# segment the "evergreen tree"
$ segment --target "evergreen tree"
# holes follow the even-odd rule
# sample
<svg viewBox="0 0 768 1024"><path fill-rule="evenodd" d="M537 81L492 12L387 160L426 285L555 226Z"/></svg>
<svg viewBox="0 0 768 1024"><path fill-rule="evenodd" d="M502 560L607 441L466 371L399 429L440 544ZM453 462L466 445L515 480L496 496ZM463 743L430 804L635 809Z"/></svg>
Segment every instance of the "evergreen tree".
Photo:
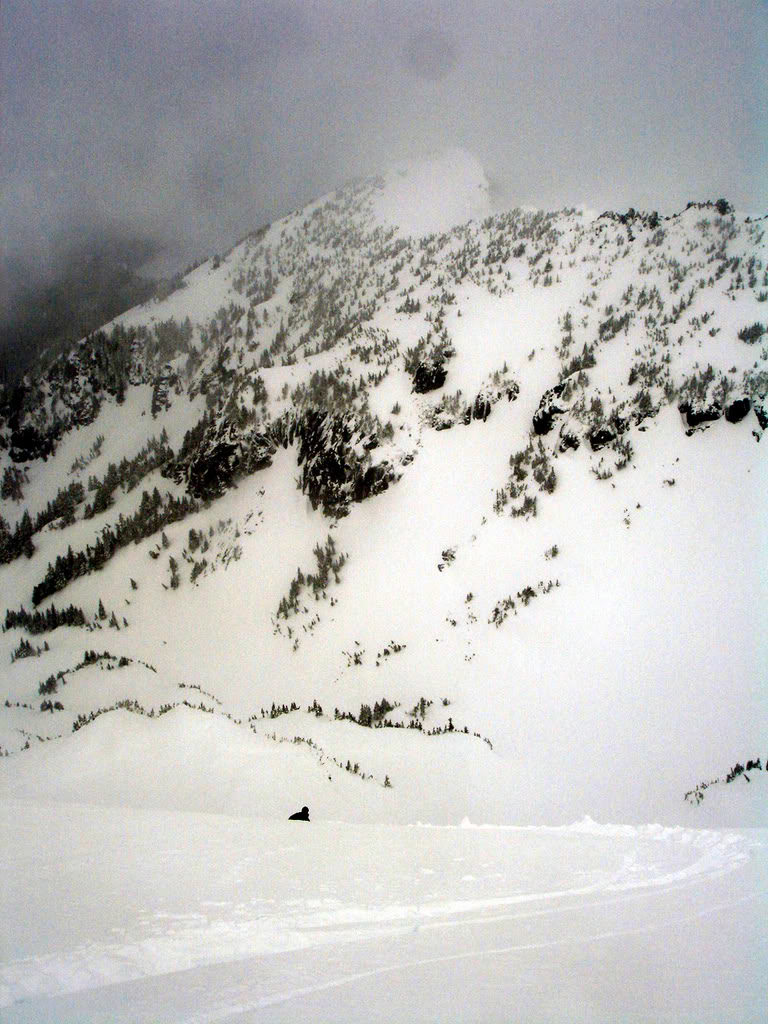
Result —
<svg viewBox="0 0 768 1024"><path fill-rule="evenodd" d="M25 476L18 467L9 465L5 469L0 487L0 497L4 500L8 500L19 501L23 500L23 494L22 483L25 482Z"/></svg>
<svg viewBox="0 0 768 1024"><path fill-rule="evenodd" d="M0 515L0 564L5 564L12 560L11 549L12 534L9 525L1 513Z"/></svg>

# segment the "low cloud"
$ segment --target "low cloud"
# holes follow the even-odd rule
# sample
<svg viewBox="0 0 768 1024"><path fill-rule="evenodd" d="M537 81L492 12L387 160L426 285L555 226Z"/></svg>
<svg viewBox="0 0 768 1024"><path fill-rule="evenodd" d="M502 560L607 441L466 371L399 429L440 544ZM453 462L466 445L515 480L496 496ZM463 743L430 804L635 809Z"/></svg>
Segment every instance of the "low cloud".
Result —
<svg viewBox="0 0 768 1024"><path fill-rule="evenodd" d="M2 7L3 95L3 255L6 267L22 268L26 283L55 271L72 239L121 230L163 246L168 265L226 246L257 224L267 222L354 176L375 172L402 158L455 145L474 152L513 204L675 208L692 199L723 195L752 213L768 206L768 184L765 178L768 98L762 69L768 44L766 7L757 0L654 0L642 5L611 0L504 0L423 0L298 4L290 0L213 0L201 5L182 0L4 0Z"/></svg>
<svg viewBox="0 0 768 1024"><path fill-rule="evenodd" d="M456 68L459 56L458 48L454 39L448 34L439 30L426 28L414 34L407 43L403 55L403 65L411 73L426 80L439 81Z"/></svg>

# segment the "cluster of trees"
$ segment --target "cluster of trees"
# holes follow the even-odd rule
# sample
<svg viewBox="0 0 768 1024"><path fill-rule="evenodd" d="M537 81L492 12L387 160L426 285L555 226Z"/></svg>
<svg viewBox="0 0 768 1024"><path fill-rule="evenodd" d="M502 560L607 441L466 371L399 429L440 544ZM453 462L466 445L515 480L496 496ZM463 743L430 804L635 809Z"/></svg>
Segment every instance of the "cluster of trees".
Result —
<svg viewBox="0 0 768 1024"><path fill-rule="evenodd" d="M131 543L138 543L169 524L181 520L198 509L197 503L188 497L175 498L168 494L165 505L157 488L150 494L144 490L139 508L136 513L128 517L120 516L116 524L104 528L93 546L87 545L85 551L73 552L70 545L65 556L57 556L55 563L49 565L43 580L33 588L32 600L35 607L51 595L65 588L72 580L102 568L114 555L117 551Z"/></svg>
<svg viewBox="0 0 768 1024"><path fill-rule="evenodd" d="M248 429L225 410L218 415L211 409L186 433L178 454L162 468L163 476L187 485L190 495L207 500L223 494L237 479L269 466L278 446L288 447L295 443L298 448L298 462L301 468L300 487L316 507L321 506L327 516L345 515L351 501L360 501L387 488L395 476L395 469L387 462L373 463L368 453L378 448L385 433L379 421L364 410L356 412L354 416L329 413L322 405L333 402L347 387L334 376L318 373L312 377L309 389L301 388L291 397L300 404L311 400L321 402L320 407L310 406L297 413L287 413L267 425L263 432Z"/></svg>
<svg viewBox="0 0 768 1024"><path fill-rule="evenodd" d="M421 312L421 304L418 299L414 300L409 294L400 306L396 307L395 313L415 314Z"/></svg>
<svg viewBox="0 0 768 1024"><path fill-rule="evenodd" d="M39 683L38 688L38 694L42 696L48 696L57 692L58 688L58 680L55 675L51 675L44 681Z"/></svg>
<svg viewBox="0 0 768 1024"><path fill-rule="evenodd" d="M766 326L759 322L756 322L751 325L743 328L738 331L738 338L748 344L755 344L765 334L767 330Z"/></svg>
<svg viewBox="0 0 768 1024"><path fill-rule="evenodd" d="M193 328L190 318L186 317L180 325L173 317L155 324L153 336L149 340L147 346L147 356L152 365L162 365L179 355L181 352L188 351L193 335Z"/></svg>
<svg viewBox="0 0 768 1024"><path fill-rule="evenodd" d="M34 531L36 533L55 520L62 519L65 526L75 521L75 511L77 507L85 498L85 491L82 484L78 481L74 481L58 491L56 495L35 518Z"/></svg>
<svg viewBox="0 0 768 1024"><path fill-rule="evenodd" d="M60 669L56 675L52 674L38 684L38 692L40 696L48 697L58 692L59 681L63 686L68 682L66 675L68 671L75 672L94 664L104 661L108 662L108 668L113 668L112 662L117 662L119 668L131 664L132 659L125 657L118 657L107 652L99 653L93 650L86 650L82 661L69 670ZM41 706L41 710L47 710Z"/></svg>
<svg viewBox="0 0 768 1024"><path fill-rule="evenodd" d="M123 311L150 298L159 283L141 275L139 269L157 250L157 244L147 239L118 237L104 232L101 236L73 244L68 240L52 239L61 270L51 279L43 281L31 269L20 262L9 267L10 281L15 285L0 317L0 348L13 346L17 374L23 373L46 351L58 351L100 325L108 322Z"/></svg>
<svg viewBox="0 0 768 1024"><path fill-rule="evenodd" d="M131 459L123 458L119 464L110 463L101 482L95 476L91 476L88 483L88 490L94 493L93 501L86 506L83 515L83 519L89 519L111 507L114 493L119 486L129 493L151 472L165 465L173 456L165 429L163 429L160 438L151 437L142 449Z"/></svg>
<svg viewBox="0 0 768 1024"><path fill-rule="evenodd" d="M65 706L59 701L53 702L50 700L43 700L40 705L40 712L46 712L63 711Z"/></svg>
<svg viewBox="0 0 768 1024"><path fill-rule="evenodd" d="M32 539L34 528L29 514L26 510L12 532L5 518L0 514L0 564L8 564L23 554L30 558L34 555L35 547Z"/></svg>
<svg viewBox="0 0 768 1024"><path fill-rule="evenodd" d="M334 719L341 721L350 721L367 728L390 728L401 729L406 728L420 731L429 736L435 736L455 732L470 735L469 727L457 728L450 717L445 725L426 730L423 723L428 709L434 702L422 697L408 714L410 720L407 726L400 722L393 722L385 716L398 707L400 702L390 703L386 697L372 706L363 703L357 716L349 712L334 709ZM491 741L477 732L472 732L473 737L483 740L492 750ZM445 707L450 703L446 697L442 702Z"/></svg>
<svg viewBox="0 0 768 1024"><path fill-rule="evenodd" d="M118 660L116 656L108 652L99 653L94 650L86 650L82 661L76 666L76 670L95 664L103 660L110 661L114 661ZM121 657L118 662L119 667L123 667L129 664L131 660L126 657ZM98 617L106 618L106 612ZM99 607L103 609L101 602Z"/></svg>
<svg viewBox="0 0 768 1024"><path fill-rule="evenodd" d="M385 697L380 701L376 701L372 709L368 704L361 704L360 710L357 716L349 712L342 711L337 708L334 709L334 719L341 721L351 721L361 726L370 728L375 727L380 728L385 726L392 727L393 723L385 719L387 714L399 706L398 702L392 703Z"/></svg>
<svg viewBox="0 0 768 1024"><path fill-rule="evenodd" d="M11 428L11 456L17 463L51 455L63 433L74 425L85 426L97 417L105 393L122 403L128 386L152 379L171 356L189 349L192 332L191 322L186 321L180 325L170 320L156 325L153 331L143 325L127 327L117 323L108 333L101 329L87 335L84 342L68 348L50 362L33 383L27 378L11 387L0 387L0 412ZM32 414L39 409L45 397L47 388L59 399L50 423L44 429L31 424ZM50 349L49 357L56 356L56 350Z"/></svg>
<svg viewBox="0 0 768 1024"><path fill-rule="evenodd" d="M26 658L40 656L44 651L48 651L49 647L46 640L43 647L36 647L29 642L26 638L22 638L17 648L11 654L11 662Z"/></svg>
<svg viewBox="0 0 768 1024"><path fill-rule="evenodd" d="M411 718L424 720L427 711L434 701L421 697L409 714Z"/></svg>
<svg viewBox="0 0 768 1024"><path fill-rule="evenodd" d="M30 614L23 606L17 611L7 608L4 629L23 628L34 635L52 631L60 626L87 626L88 621L82 609L71 604L67 608L59 609L52 605L43 612L37 610Z"/></svg>
<svg viewBox="0 0 768 1024"><path fill-rule="evenodd" d="M728 771L724 778L717 777L710 780L701 782L692 790L684 794L685 801L697 806L704 800L705 791L712 786L722 783L729 784L741 777L750 782L748 772L762 770L762 762L759 757L754 759L747 759L745 766L738 762ZM766 758L766 770L768 770L768 758Z"/></svg>
<svg viewBox="0 0 768 1024"><path fill-rule="evenodd" d="M516 604L514 600L511 596L507 597L497 602L493 609L487 623L495 625L498 629L504 623L510 612L516 613Z"/></svg>
<svg viewBox="0 0 768 1024"><path fill-rule="evenodd" d="M623 329L626 333L634 316L634 311L627 311L620 316L615 314L611 311L607 316L605 320L598 325L598 335L601 342L609 341L616 336Z"/></svg>
<svg viewBox="0 0 768 1024"><path fill-rule="evenodd" d="M215 417L212 410L207 410L192 428L186 431L179 451L173 461L166 466L163 475L178 481L179 469L189 464L202 445L205 439L214 427Z"/></svg>
<svg viewBox="0 0 768 1024"><path fill-rule="evenodd" d="M329 534L324 546L319 544L313 549L318 568L316 573L304 573L299 567L296 577L291 581L288 597L282 597L276 615L286 619L299 611L299 598L305 588L310 588L316 600L324 596L332 576L337 584L340 583L340 572L346 561L346 555L337 552L334 540Z"/></svg>
<svg viewBox="0 0 768 1024"><path fill-rule="evenodd" d="M47 525L58 519L63 519L64 526L74 522L76 506L84 499L85 493L82 483L74 482L60 490L57 494L37 516L33 522L26 509L12 532L7 522L0 514L0 564L7 564L23 554L30 558L35 549L32 537Z"/></svg>
<svg viewBox="0 0 768 1024"><path fill-rule="evenodd" d="M299 383L291 394L291 402L296 409L303 408L326 409L331 412L338 412L348 410L358 398L358 386L353 380L351 383L338 373L321 369L313 372L306 384Z"/></svg>
<svg viewBox="0 0 768 1024"><path fill-rule="evenodd" d="M335 542L329 533L324 547L318 543L313 550L318 568L317 573L307 575L306 582L311 588L316 597L327 589L332 574L336 584L340 583L340 572L346 561L347 556L342 553L337 553Z"/></svg>
<svg viewBox="0 0 768 1024"><path fill-rule="evenodd" d="M293 701L289 704L285 703L277 705L273 702L269 711L267 711L263 708L260 709L261 718L275 719L283 715L291 713L300 710L299 705Z"/></svg>
<svg viewBox="0 0 768 1024"><path fill-rule="evenodd" d="M562 365L560 371L560 380L562 381L576 373L592 368L596 365L596 360L594 354L594 345L590 345L585 342L581 352L575 355L567 362Z"/></svg>
<svg viewBox="0 0 768 1024"><path fill-rule="evenodd" d="M362 704L360 710L357 721L361 726L368 727L379 727L383 725L386 714L395 709L399 705L390 703L385 697L380 702L376 701L372 710L368 704Z"/></svg>
<svg viewBox="0 0 768 1024"><path fill-rule="evenodd" d="M368 423L363 415L356 418L326 413L310 408L295 426L295 435L298 442L298 463L301 468L301 490L310 498L313 508L321 506L325 515L338 517L346 514L351 501L360 502L371 496L386 490L395 477L394 468L387 462L373 463L369 453L379 447L379 424L374 421Z"/></svg>
<svg viewBox="0 0 768 1024"><path fill-rule="evenodd" d="M28 482L26 471L14 466L9 465L5 469L0 487L0 497L5 501L19 501L23 500L23 484Z"/></svg>
<svg viewBox="0 0 768 1024"><path fill-rule="evenodd" d="M747 760L746 765L743 765L739 762L729 770L724 781L730 783L743 774L747 782L749 780L748 776L744 773L755 770L760 771L762 768L761 758Z"/></svg>

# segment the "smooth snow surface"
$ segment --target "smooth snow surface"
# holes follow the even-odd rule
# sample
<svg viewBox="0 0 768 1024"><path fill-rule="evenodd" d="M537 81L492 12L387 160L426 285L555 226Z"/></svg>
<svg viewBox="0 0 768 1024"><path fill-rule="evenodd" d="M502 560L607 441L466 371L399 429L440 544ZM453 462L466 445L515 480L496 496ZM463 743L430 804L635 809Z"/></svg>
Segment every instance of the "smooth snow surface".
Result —
<svg viewBox="0 0 768 1024"><path fill-rule="evenodd" d="M201 1024L217 1021L687 1021L743 1024L764 1020L768 932L768 832L598 825L590 819L561 828L384 826L329 822L291 823L221 816L2 802L2 860L27 887L5 892L0 997L4 1024L27 1022L181 1022Z"/></svg>

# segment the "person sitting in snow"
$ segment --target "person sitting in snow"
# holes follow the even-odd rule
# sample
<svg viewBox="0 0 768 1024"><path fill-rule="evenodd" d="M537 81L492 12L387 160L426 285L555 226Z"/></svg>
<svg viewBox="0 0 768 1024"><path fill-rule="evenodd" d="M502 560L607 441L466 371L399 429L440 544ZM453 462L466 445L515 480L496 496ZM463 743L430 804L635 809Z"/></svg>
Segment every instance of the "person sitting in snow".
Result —
<svg viewBox="0 0 768 1024"><path fill-rule="evenodd" d="M308 807L304 806L300 811L293 814L289 817L289 821L290 820L310 821Z"/></svg>

